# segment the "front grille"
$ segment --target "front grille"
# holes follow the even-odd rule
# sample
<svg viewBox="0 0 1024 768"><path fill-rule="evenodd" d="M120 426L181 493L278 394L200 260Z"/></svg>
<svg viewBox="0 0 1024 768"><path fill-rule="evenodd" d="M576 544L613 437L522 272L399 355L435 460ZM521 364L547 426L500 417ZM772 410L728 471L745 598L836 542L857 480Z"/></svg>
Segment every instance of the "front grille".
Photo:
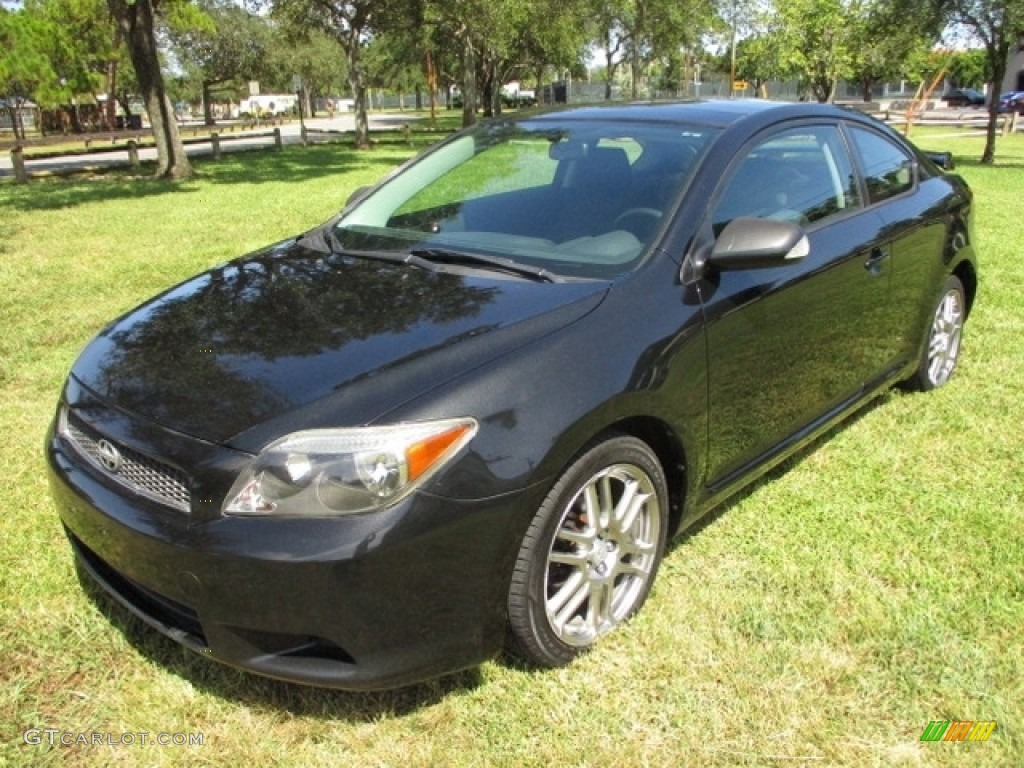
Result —
<svg viewBox="0 0 1024 768"><path fill-rule="evenodd" d="M65 407L61 415L61 432L76 451L106 476L130 490L167 505L183 511L190 511L190 496L185 475L178 470L129 448L109 440L95 431Z"/></svg>

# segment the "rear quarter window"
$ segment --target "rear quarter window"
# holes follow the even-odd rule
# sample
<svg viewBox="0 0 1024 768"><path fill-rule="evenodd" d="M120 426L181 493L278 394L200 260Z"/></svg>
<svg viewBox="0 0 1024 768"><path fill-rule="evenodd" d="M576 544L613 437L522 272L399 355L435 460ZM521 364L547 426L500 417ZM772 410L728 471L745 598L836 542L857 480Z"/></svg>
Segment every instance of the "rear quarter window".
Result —
<svg viewBox="0 0 1024 768"><path fill-rule="evenodd" d="M851 131L854 148L864 175L870 202L875 203L898 195L913 188L913 159L907 151L890 140L872 131L854 127Z"/></svg>

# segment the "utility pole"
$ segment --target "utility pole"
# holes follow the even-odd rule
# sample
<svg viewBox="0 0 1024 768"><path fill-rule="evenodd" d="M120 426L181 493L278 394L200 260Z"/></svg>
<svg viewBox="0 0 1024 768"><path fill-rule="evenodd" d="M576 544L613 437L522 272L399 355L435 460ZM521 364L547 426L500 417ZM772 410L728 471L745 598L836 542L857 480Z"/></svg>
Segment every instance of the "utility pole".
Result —
<svg viewBox="0 0 1024 768"><path fill-rule="evenodd" d="M737 11L737 4L736 0L732 0L731 7L731 35L730 56L731 60L730 71L729 94L730 99L734 98L736 75L736 53L737 31L736 19Z"/></svg>

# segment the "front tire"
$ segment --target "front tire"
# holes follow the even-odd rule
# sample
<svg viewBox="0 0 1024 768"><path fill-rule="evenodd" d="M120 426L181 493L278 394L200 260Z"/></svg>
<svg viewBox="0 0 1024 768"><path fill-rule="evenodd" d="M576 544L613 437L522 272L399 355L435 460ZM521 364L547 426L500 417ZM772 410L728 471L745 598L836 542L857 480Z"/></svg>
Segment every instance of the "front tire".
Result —
<svg viewBox="0 0 1024 768"><path fill-rule="evenodd" d="M668 525L668 496L665 475L655 454L644 442L630 436L615 436L590 448L569 467L545 498L523 539L513 573L508 600L510 650L528 662L549 668L565 665L635 613L647 597L663 553Z"/></svg>
<svg viewBox="0 0 1024 768"><path fill-rule="evenodd" d="M941 296L935 307L926 343L917 369L909 381L913 388L923 391L929 391L944 385L952 375L959 358L963 329L967 313L966 296L963 284L958 277L951 275L946 279Z"/></svg>

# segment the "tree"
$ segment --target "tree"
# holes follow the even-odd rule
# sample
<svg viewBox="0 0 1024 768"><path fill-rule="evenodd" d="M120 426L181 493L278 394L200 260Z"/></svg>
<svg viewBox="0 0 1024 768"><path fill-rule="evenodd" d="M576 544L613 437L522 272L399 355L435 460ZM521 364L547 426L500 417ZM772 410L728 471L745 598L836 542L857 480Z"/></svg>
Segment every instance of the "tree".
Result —
<svg viewBox="0 0 1024 768"><path fill-rule="evenodd" d="M6 104L17 141L25 141L25 133L21 115L24 105L42 89L57 82L57 77L45 52L48 36L52 31L44 19L26 10L9 11L0 6L0 94L6 97Z"/></svg>
<svg viewBox="0 0 1024 768"><path fill-rule="evenodd" d="M419 94L426 83L426 77L422 52L429 43L422 28L412 26L406 30L398 30L390 31L374 37L366 51L367 67L370 80L374 87L395 90L402 100L406 94L414 92ZM404 107L404 101L400 101L400 106Z"/></svg>
<svg viewBox="0 0 1024 768"><path fill-rule="evenodd" d="M117 23L125 40L150 122L158 154L156 177L178 179L190 176L192 169L185 152L161 70L156 30L157 16L166 0L107 0L110 11Z"/></svg>
<svg viewBox="0 0 1024 768"><path fill-rule="evenodd" d="M312 114L309 102L311 95L332 96L345 91L346 75L344 53L334 38L317 29L305 30L293 30L281 29L284 45L276 46L270 57L270 64L275 71L286 77L297 74L302 78L303 86L302 90L307 113Z"/></svg>
<svg viewBox="0 0 1024 768"><path fill-rule="evenodd" d="M853 70L852 33L860 6L859 2L848 4L842 0L776 0L776 6L769 27L780 45L780 58L783 71L798 78L809 87L814 98L820 102L833 101L838 80L851 76Z"/></svg>
<svg viewBox="0 0 1024 768"><path fill-rule="evenodd" d="M947 54L947 77L956 87L970 87L982 89L985 84L993 81L993 75L988 55L984 49L972 49L964 51L957 50Z"/></svg>
<svg viewBox="0 0 1024 768"><path fill-rule="evenodd" d="M516 34L527 19L528 0L428 0L423 7L424 22L452 40L459 55L458 79L462 101L462 125L467 126L476 122L476 110L478 99L482 101L488 114L500 110L500 88L510 62L515 62Z"/></svg>
<svg viewBox="0 0 1024 768"><path fill-rule="evenodd" d="M913 68L913 62L919 61L941 39L941 19L924 7L911 8L906 0L876 0L865 5L860 14L850 19L851 80L859 84L862 97L865 102L872 99L872 87L879 83L903 77Z"/></svg>
<svg viewBox="0 0 1024 768"><path fill-rule="evenodd" d="M992 87L992 95L996 96L1004 78L1011 50L1024 35L1024 0L949 0L948 8L951 21L967 30L982 43L987 57ZM997 99L992 97L989 101L989 119L985 149L981 158L983 164L994 164L998 110Z"/></svg>
<svg viewBox="0 0 1024 768"><path fill-rule="evenodd" d="M783 67L780 54L782 47L775 34L768 33L746 38L736 43L736 54L735 77L752 82L756 93L767 99L767 81L782 77Z"/></svg>
<svg viewBox="0 0 1024 768"><path fill-rule="evenodd" d="M47 54L60 84L52 93L52 100L64 106L76 96L86 94L97 104L105 102L104 118L108 129L115 130L117 81L122 67L126 62L119 30L111 16L105 0L29 0L26 7L34 10L49 23L51 31L47 38ZM75 132L83 130L77 109L69 109L71 122Z"/></svg>
<svg viewBox="0 0 1024 768"><path fill-rule="evenodd" d="M645 0L644 23L637 38L642 37L648 50L648 62L658 62L668 67L680 59L681 51L696 52L702 48L703 39L715 26L715 9L711 0ZM640 72L633 72L635 81Z"/></svg>
<svg viewBox="0 0 1024 768"><path fill-rule="evenodd" d="M201 0L200 6L210 21L199 26L192 25L183 29L171 29L169 37L184 68L200 83L205 125L214 125L212 106L214 88L244 79L259 80L268 69L269 54L272 49L272 31L266 18L254 14L227 0Z"/></svg>
<svg viewBox="0 0 1024 768"><path fill-rule="evenodd" d="M605 53L605 100L610 100L612 96L612 87L618 68L622 62L621 54L631 45L630 32L633 27L632 20L632 8L629 0L595 0L594 13L598 34L596 41Z"/></svg>
<svg viewBox="0 0 1024 768"><path fill-rule="evenodd" d="M520 31L520 41L523 75L532 74L537 92L541 89L545 69L550 66L558 70L573 69L585 61L588 45L594 36L593 21L581 24L581 20L589 18L588 0L533 0L529 6L529 14Z"/></svg>
<svg viewBox="0 0 1024 768"><path fill-rule="evenodd" d="M713 28L715 8L711 0L591 0L590 14L595 20L596 34L593 41L605 52L605 99L610 99L616 72L624 61L628 62L631 75L631 97L638 98L645 71L654 64L670 68L678 62L683 51L692 51L701 48L702 38Z"/></svg>
<svg viewBox="0 0 1024 768"><path fill-rule="evenodd" d="M387 20L388 0L273 0L273 13L293 29L308 28L319 29L333 37L340 46L345 56L347 78L354 102L355 120L355 134L354 143L357 148L368 148L370 144L367 108L367 75L362 54L363 47L368 41L378 17L381 21ZM386 28L385 23L378 25L377 29Z"/></svg>

